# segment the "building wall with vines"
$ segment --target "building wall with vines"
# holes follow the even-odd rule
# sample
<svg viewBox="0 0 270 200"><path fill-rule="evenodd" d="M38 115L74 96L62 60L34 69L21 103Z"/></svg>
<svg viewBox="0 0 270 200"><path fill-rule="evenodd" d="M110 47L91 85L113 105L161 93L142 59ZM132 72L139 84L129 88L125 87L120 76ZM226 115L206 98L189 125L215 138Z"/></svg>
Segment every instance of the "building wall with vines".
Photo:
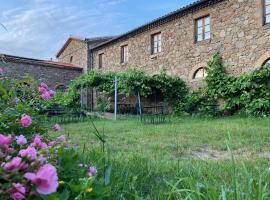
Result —
<svg viewBox="0 0 270 200"><path fill-rule="evenodd" d="M111 70L116 71L122 71L130 67L141 69L151 74L154 74L165 68L169 74L177 75L183 79L190 87L197 88L203 85L203 77L207 74L201 69L206 66L208 61L216 52L220 52L223 59L226 71L229 75L238 76L244 73L253 71L261 67L270 57L270 28L269 24L264 25L263 20L264 9L262 0L226 0L185 14L184 15L157 27L153 25L153 28L142 32L138 34L130 35L124 39L113 43L109 43L93 50L94 68L104 72ZM210 16L210 23L211 35L210 39L199 42L195 42L195 24L196 20L205 16ZM162 49L160 53L151 56L151 35L157 33L161 33L162 43ZM128 45L128 61L121 65L121 46ZM103 53L103 60L102 67L99 66L99 55ZM196 73L199 73L197 77Z"/></svg>

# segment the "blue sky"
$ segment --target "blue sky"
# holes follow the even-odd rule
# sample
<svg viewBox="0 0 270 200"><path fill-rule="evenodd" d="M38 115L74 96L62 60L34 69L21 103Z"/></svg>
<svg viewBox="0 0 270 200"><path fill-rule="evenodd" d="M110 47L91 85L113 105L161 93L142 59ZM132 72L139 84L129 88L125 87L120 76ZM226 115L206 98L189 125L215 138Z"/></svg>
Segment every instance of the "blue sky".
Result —
<svg viewBox="0 0 270 200"><path fill-rule="evenodd" d="M7 30L0 26L0 53L29 57L45 59L55 58L55 55L67 38L71 35L83 37L91 37L113 35L118 35L170 12L188 4L194 2L194 0L10 0L1 2L0 13L0 23L4 25Z"/></svg>

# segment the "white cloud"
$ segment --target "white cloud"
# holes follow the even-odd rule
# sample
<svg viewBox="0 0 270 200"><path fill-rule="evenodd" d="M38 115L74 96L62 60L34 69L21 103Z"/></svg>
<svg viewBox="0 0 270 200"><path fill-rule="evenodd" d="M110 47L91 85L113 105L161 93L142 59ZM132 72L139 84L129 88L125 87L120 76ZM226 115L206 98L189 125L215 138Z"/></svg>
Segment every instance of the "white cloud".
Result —
<svg viewBox="0 0 270 200"><path fill-rule="evenodd" d="M61 1L43 0L34 0L30 7L13 8L0 12L0 21L8 30L8 32L0 28L0 53L5 53L36 58L44 58L48 59L54 56L69 35L76 35L84 37L88 37L106 34L111 34L114 19L121 16L121 13L113 12L103 12L111 7L110 6L118 4L126 0L98 0L94 6L90 8L77 7L76 5L62 6ZM100 29L100 27L104 27L104 29Z"/></svg>

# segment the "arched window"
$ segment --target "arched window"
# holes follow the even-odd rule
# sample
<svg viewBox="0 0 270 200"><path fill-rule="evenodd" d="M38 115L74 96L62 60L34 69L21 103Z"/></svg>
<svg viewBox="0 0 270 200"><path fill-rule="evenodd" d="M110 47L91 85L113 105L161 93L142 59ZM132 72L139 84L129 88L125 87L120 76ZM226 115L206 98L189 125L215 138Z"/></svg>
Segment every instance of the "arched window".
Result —
<svg viewBox="0 0 270 200"><path fill-rule="evenodd" d="M55 86L55 91L60 92L65 92L67 88L65 84L59 84Z"/></svg>
<svg viewBox="0 0 270 200"><path fill-rule="evenodd" d="M202 68L197 69L194 74L193 77L193 79L196 79L194 80L198 79L202 79L206 77L207 76L207 72L205 68L201 67Z"/></svg>
<svg viewBox="0 0 270 200"><path fill-rule="evenodd" d="M270 67L270 58L269 58L263 63L262 67Z"/></svg>
<svg viewBox="0 0 270 200"><path fill-rule="evenodd" d="M71 64L73 60L73 56L70 56L70 62Z"/></svg>

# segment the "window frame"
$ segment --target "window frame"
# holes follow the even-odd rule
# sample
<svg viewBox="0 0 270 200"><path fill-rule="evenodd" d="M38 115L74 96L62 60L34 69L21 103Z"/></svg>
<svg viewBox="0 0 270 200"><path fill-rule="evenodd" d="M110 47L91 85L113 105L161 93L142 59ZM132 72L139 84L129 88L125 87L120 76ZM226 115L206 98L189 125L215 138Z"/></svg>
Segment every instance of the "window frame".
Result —
<svg viewBox="0 0 270 200"><path fill-rule="evenodd" d="M210 14L206 14L208 15L205 15L195 19L195 43L200 43L198 42L206 41L211 39L211 18ZM205 27L207 26L209 25L209 30L208 32L205 31ZM206 23L205 22L208 17L209 19L209 24L204 24ZM198 24L201 19L202 23L202 26L200 27L199 26ZM207 32L208 33L209 33L209 38L206 39L205 37ZM198 36L201 35L202 36L202 40L198 40ZM201 28L202 28L202 32L203 33L199 34L199 28Z"/></svg>
<svg viewBox="0 0 270 200"><path fill-rule="evenodd" d="M198 67L200 68L196 69L194 73L193 72L192 80L202 80L206 78L208 74L206 68L204 67ZM201 70L203 70L203 76L201 77L196 78L197 73Z"/></svg>
<svg viewBox="0 0 270 200"><path fill-rule="evenodd" d="M266 1L268 0L262 0L262 4L263 16L263 25L265 25L270 24L270 20L269 22L265 21L267 20L267 16L270 16L270 11L268 14L267 11L267 6L269 6L270 8L270 3L268 4L266 4Z"/></svg>
<svg viewBox="0 0 270 200"><path fill-rule="evenodd" d="M162 51L162 36L161 32L156 32L158 33L151 34L151 55L155 55L161 53ZM157 40L155 40L156 38L157 36Z"/></svg>
<svg viewBox="0 0 270 200"><path fill-rule="evenodd" d="M128 44L124 44L126 45L122 45L120 49L120 64L124 64L128 62L129 58L129 53Z"/></svg>
<svg viewBox="0 0 270 200"><path fill-rule="evenodd" d="M98 64L98 68L101 69L103 68L104 58L104 53L100 53L99 55L98 53L98 62L99 60Z"/></svg>

